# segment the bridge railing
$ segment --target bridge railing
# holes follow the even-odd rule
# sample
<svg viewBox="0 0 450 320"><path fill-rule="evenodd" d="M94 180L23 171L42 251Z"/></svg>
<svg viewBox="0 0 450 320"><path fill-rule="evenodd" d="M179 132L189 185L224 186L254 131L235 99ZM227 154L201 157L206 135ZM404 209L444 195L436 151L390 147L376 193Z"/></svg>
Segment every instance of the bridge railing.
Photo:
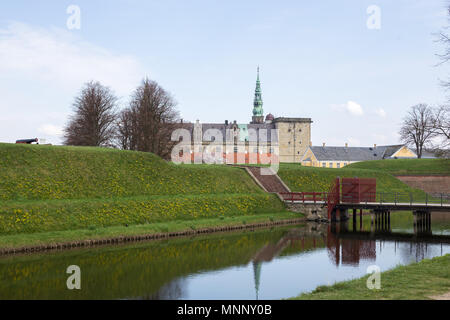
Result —
<svg viewBox="0 0 450 320"><path fill-rule="evenodd" d="M283 192L285 193L280 193L281 197L286 201L296 202L309 203L320 203L327 202L328 194L327 192Z"/></svg>
<svg viewBox="0 0 450 320"><path fill-rule="evenodd" d="M345 204L352 203L368 203L391 204L397 205L404 204L423 204L432 206L441 205L439 206L450 205L450 194L440 193L431 195L425 194L390 192L375 192L373 193L364 193L359 195L360 202L353 200L358 198L358 197L347 194L341 195L341 203ZM286 201L301 203L326 203L330 202L330 197L335 195L334 193L326 192L286 192L284 193L280 193L281 197ZM335 206L336 201L332 201Z"/></svg>
<svg viewBox="0 0 450 320"><path fill-rule="evenodd" d="M388 192L377 192L373 193L369 192L361 195L359 203L369 203L392 204L396 205L403 204L422 204L435 206L438 205L442 206L450 204L450 194L446 194L444 193L429 195L426 193L422 194L412 193ZM346 201L346 199L350 199L349 200L357 198L356 196L352 197L352 195L344 194L341 198L341 203L356 203L353 201Z"/></svg>

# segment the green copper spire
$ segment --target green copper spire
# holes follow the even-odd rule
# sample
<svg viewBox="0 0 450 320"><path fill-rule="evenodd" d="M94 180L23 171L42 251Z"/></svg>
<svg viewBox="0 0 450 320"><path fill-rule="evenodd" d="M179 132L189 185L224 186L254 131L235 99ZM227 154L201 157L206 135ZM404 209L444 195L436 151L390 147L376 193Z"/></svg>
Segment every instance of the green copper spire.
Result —
<svg viewBox="0 0 450 320"><path fill-rule="evenodd" d="M263 103L262 99L261 88L259 72L259 67L258 65L257 74L257 79L255 92L254 105L253 112L253 116L263 116Z"/></svg>
<svg viewBox="0 0 450 320"><path fill-rule="evenodd" d="M258 262L254 261L253 263L254 279L256 296L256 300L259 300L259 293L261 274L262 262Z"/></svg>

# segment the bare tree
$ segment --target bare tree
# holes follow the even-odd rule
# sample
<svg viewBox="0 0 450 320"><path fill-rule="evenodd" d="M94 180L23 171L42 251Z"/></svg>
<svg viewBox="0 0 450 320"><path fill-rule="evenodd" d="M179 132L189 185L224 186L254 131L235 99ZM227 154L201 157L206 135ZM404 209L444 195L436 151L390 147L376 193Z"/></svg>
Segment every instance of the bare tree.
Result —
<svg viewBox="0 0 450 320"><path fill-rule="evenodd" d="M137 139L137 130L136 119L130 109L125 109L120 112L118 119L116 123L117 133L116 137L118 145L121 149L126 150L136 150L137 148L136 137Z"/></svg>
<svg viewBox="0 0 450 320"><path fill-rule="evenodd" d="M79 96L75 98L73 106L74 114L70 116L69 121L64 130L64 144L68 145L83 146L101 146L105 147L112 146L115 133L114 123L116 119L116 106L117 98L110 89L102 85L98 82L90 82L86 83Z"/></svg>
<svg viewBox="0 0 450 320"><path fill-rule="evenodd" d="M423 150L426 145L431 143L431 139L436 136L434 125L435 123L434 115L431 108L425 104L419 104L412 107L403 121L403 124L399 132L401 139L405 144L415 146L418 158L422 157Z"/></svg>
<svg viewBox="0 0 450 320"><path fill-rule="evenodd" d="M444 64L450 61L450 37L448 33L447 34L448 27L444 28L441 32L439 32L437 41L442 43L445 47L443 53L437 54L437 55L441 61L437 64L439 65ZM446 80L441 80L441 84L446 90L450 90L450 80L448 79ZM447 8L447 13L450 18L450 5L448 5Z"/></svg>
<svg viewBox="0 0 450 320"><path fill-rule="evenodd" d="M117 125L118 129L118 139L122 148L127 149L154 153L164 158L169 158L173 144L171 137L173 130L179 126L179 115L176 109L176 103L171 95L155 82L148 79L144 79L141 85L136 89L131 98L130 106L122 112Z"/></svg>
<svg viewBox="0 0 450 320"><path fill-rule="evenodd" d="M447 106L441 106L435 109L434 118L434 127L436 135L444 140L445 147L449 147L450 145L450 106L446 105Z"/></svg>
<svg viewBox="0 0 450 320"><path fill-rule="evenodd" d="M435 134L435 141L433 144L434 153L438 156L446 158L450 158L450 106L447 105L434 108L434 120L433 127Z"/></svg>

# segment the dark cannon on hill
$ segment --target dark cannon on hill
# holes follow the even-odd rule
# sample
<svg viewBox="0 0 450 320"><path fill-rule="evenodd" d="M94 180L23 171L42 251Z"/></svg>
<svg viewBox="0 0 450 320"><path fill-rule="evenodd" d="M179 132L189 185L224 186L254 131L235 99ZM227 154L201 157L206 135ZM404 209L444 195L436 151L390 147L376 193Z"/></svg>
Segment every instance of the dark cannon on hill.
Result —
<svg viewBox="0 0 450 320"><path fill-rule="evenodd" d="M18 140L17 139L16 144L27 144L38 143L38 138L34 138L36 139L26 139Z"/></svg>

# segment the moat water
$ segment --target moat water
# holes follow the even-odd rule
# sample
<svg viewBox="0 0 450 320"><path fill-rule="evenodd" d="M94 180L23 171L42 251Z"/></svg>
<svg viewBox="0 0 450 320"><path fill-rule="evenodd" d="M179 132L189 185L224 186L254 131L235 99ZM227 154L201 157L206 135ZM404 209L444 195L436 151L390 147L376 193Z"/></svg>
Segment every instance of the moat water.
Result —
<svg viewBox="0 0 450 320"><path fill-rule="evenodd" d="M376 265L383 271L402 265L450 253L450 214L433 214L431 231L414 233L412 213L393 213L390 228L371 232L369 217L364 218L362 228L358 220L356 227L352 224L326 225L307 224L287 227L280 227L235 233L223 233L204 236L141 243L119 246L103 247L29 255L0 257L0 300L13 299L247 299L278 299L292 297L304 292L308 292L319 286L360 277L366 274L369 266ZM81 272L81 290L69 290L66 283L69 276L66 272L70 265L79 265Z"/></svg>

